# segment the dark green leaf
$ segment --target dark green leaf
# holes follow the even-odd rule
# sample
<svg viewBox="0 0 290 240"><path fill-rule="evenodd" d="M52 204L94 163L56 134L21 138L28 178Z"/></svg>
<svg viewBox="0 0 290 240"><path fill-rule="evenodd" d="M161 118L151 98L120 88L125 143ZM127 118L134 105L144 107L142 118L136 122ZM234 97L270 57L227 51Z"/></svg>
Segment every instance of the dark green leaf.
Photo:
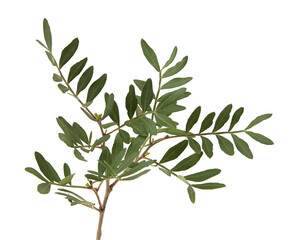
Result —
<svg viewBox="0 0 290 240"><path fill-rule="evenodd" d="M46 45L39 40L36 40L41 46L48 50L50 50L45 46Z"/></svg>
<svg viewBox="0 0 290 240"><path fill-rule="evenodd" d="M222 151L229 155L234 155L234 147L232 143L226 138L222 136L218 135L216 135L216 136L218 140L219 145Z"/></svg>
<svg viewBox="0 0 290 240"><path fill-rule="evenodd" d="M91 174L86 174L85 176L86 178L98 181L103 181L103 179L95 175Z"/></svg>
<svg viewBox="0 0 290 240"><path fill-rule="evenodd" d="M105 94L105 101L106 105L103 116L102 115L102 119L104 119L110 114L111 114L112 111L114 106L114 94L110 94L110 95L106 93Z"/></svg>
<svg viewBox="0 0 290 240"><path fill-rule="evenodd" d="M148 132L152 134L153 135L157 135L157 130L156 125L154 121L144 116L145 117L140 118L144 123L144 124L146 127Z"/></svg>
<svg viewBox="0 0 290 240"><path fill-rule="evenodd" d="M175 129L176 127L178 124L178 123L172 120L172 119L165 115L163 114L157 113L155 114L155 118L157 122L160 126L164 126Z"/></svg>
<svg viewBox="0 0 290 240"><path fill-rule="evenodd" d="M241 153L248 158L252 159L253 157L253 155L249 147L249 146L244 140L233 134L232 133L232 137L234 141L234 143L239 152Z"/></svg>
<svg viewBox="0 0 290 240"><path fill-rule="evenodd" d="M184 151L188 144L188 142L187 140L183 140L183 141L175 145L168 150L163 157L160 162L161 163L163 163L174 160L175 159Z"/></svg>
<svg viewBox="0 0 290 240"><path fill-rule="evenodd" d="M44 194L48 194L50 192L51 184L49 183L42 183L38 185L37 189L39 193Z"/></svg>
<svg viewBox="0 0 290 240"><path fill-rule="evenodd" d="M75 196L81 200L85 201L85 199L79 195L69 190L65 189L57 189L60 191L73 194Z"/></svg>
<svg viewBox="0 0 290 240"><path fill-rule="evenodd" d="M191 181L197 182L201 182L211 178L219 174L222 171L219 169L210 169L196 173L185 176L185 179Z"/></svg>
<svg viewBox="0 0 290 240"><path fill-rule="evenodd" d="M259 116L252 121L248 126L246 129L247 130L258 124L263 121L271 117L273 115L271 114L265 114L260 116Z"/></svg>
<svg viewBox="0 0 290 240"><path fill-rule="evenodd" d="M227 131L231 131L235 125L240 119L240 118L244 111L244 108L242 107L238 109L237 109L233 115L232 118L229 130Z"/></svg>
<svg viewBox="0 0 290 240"><path fill-rule="evenodd" d="M69 45L64 48L61 54L61 56L59 62L59 68L61 69L72 57L75 53L78 47L79 43L79 42L78 38L75 38Z"/></svg>
<svg viewBox="0 0 290 240"><path fill-rule="evenodd" d="M63 167L64 173L64 175L65 177L71 175L71 171L69 165L66 163L65 162Z"/></svg>
<svg viewBox="0 0 290 240"><path fill-rule="evenodd" d="M57 74L54 73L53 76L53 80L56 82L61 82L62 81L62 77Z"/></svg>
<svg viewBox="0 0 290 240"><path fill-rule="evenodd" d="M129 125L133 130L133 132L139 135L147 137L146 136L148 135L149 131L149 129L147 125L145 125L145 121L144 121L140 118L138 118L128 123L128 127Z"/></svg>
<svg viewBox="0 0 290 240"><path fill-rule="evenodd" d="M162 78L170 77L170 76L174 75L180 71L184 68L188 60L188 58L186 55L183 59L174 66L168 69L162 76Z"/></svg>
<svg viewBox="0 0 290 240"><path fill-rule="evenodd" d="M147 43L144 39L141 39L141 45L143 53L146 58L151 65L159 72L160 70L160 68L157 57L154 51Z"/></svg>
<svg viewBox="0 0 290 240"><path fill-rule="evenodd" d="M127 93L126 100L126 105L127 113L130 119L133 117L137 107L137 99L135 93L135 89L133 85L130 85L128 95Z"/></svg>
<svg viewBox="0 0 290 240"><path fill-rule="evenodd" d="M69 83L77 76L78 76L83 69L86 64L87 60L87 58L84 58L84 59L74 64L70 69L68 77L68 83Z"/></svg>
<svg viewBox="0 0 290 240"><path fill-rule="evenodd" d="M189 132L196 123L198 120L200 115L201 109L200 105L199 107L196 108L192 113L188 119L186 125L186 132Z"/></svg>
<svg viewBox="0 0 290 240"><path fill-rule="evenodd" d="M224 125L228 120L230 116L230 113L232 108L232 104L227 105L222 111L221 111L216 120L215 125L213 131L214 132L218 130L224 126Z"/></svg>
<svg viewBox="0 0 290 240"><path fill-rule="evenodd" d="M107 141L108 141L111 135L107 134L109 135L105 135L98 139L96 139L91 148L91 152L92 151L94 150L96 146L98 146Z"/></svg>
<svg viewBox="0 0 290 240"><path fill-rule="evenodd" d="M84 108L81 108L81 109L86 116L93 121L98 121L90 115Z"/></svg>
<svg viewBox="0 0 290 240"><path fill-rule="evenodd" d="M79 137L75 134L74 129L63 117L58 117L57 120L58 125L60 126L63 131L69 138L73 143L77 143L82 144L82 143Z"/></svg>
<svg viewBox="0 0 290 240"><path fill-rule="evenodd" d="M53 66L56 66L56 63L51 53L47 51L46 50L46 54L48 58Z"/></svg>
<svg viewBox="0 0 290 240"><path fill-rule="evenodd" d="M208 129L213 124L213 120L215 116L215 112L213 112L211 113L206 116L201 124L200 133Z"/></svg>
<svg viewBox="0 0 290 240"><path fill-rule="evenodd" d="M111 123L102 124L102 126L105 130L106 129L110 127L114 126L117 124L114 122L109 122Z"/></svg>
<svg viewBox="0 0 290 240"><path fill-rule="evenodd" d="M205 137L201 137L202 139L202 148L208 157L211 158L213 155L213 144L209 139Z"/></svg>
<svg viewBox="0 0 290 240"><path fill-rule="evenodd" d="M79 80L77 85L77 89L76 93L77 95L86 88L90 81L91 81L93 74L94 71L94 67L92 66L90 66L81 76Z"/></svg>
<svg viewBox="0 0 290 240"><path fill-rule="evenodd" d="M189 185L187 189L189 197L192 203L195 203L195 193L194 189L190 186Z"/></svg>
<svg viewBox="0 0 290 240"><path fill-rule="evenodd" d="M44 158L39 152L35 152L35 157L38 164L39 168L44 175L46 177L51 181L59 182L60 180L60 179L57 173L50 163L44 159Z"/></svg>
<svg viewBox="0 0 290 240"><path fill-rule="evenodd" d="M78 123L74 122L72 126L75 134L84 142L88 144L89 144L89 140L87 135L85 131Z"/></svg>
<svg viewBox="0 0 290 240"><path fill-rule="evenodd" d="M65 93L70 90L64 85L60 83L59 82L58 87L62 92L63 93Z"/></svg>
<svg viewBox="0 0 290 240"><path fill-rule="evenodd" d="M211 189L216 189L225 187L225 185L220 183L205 183L203 184L197 184L191 185L194 187L200 189L208 190Z"/></svg>
<svg viewBox="0 0 290 240"><path fill-rule="evenodd" d="M189 146L198 154L202 153L201 152L201 147L199 143L195 140L189 137L187 138L189 142Z"/></svg>
<svg viewBox="0 0 290 240"><path fill-rule="evenodd" d="M176 56L177 52L177 50L178 50L176 46L175 46L168 61L166 62L162 69L163 69L169 66L174 60Z"/></svg>
<svg viewBox="0 0 290 240"><path fill-rule="evenodd" d="M141 106L144 112L146 112L151 103L153 99L153 95L152 80L150 79L148 79L145 84L142 90L141 97Z"/></svg>
<svg viewBox="0 0 290 240"><path fill-rule="evenodd" d="M157 110L163 109L165 107L171 104L176 104L176 102L182 98L186 92L186 88L180 88L180 89L170 92L167 93L162 96L158 99L159 103L157 107Z"/></svg>
<svg viewBox="0 0 290 240"><path fill-rule="evenodd" d="M127 151L124 161L122 161L118 168L116 172L118 173L116 174L118 174L126 169L130 166L131 166L131 165L139 154L139 151L138 150L129 154L128 151Z"/></svg>
<svg viewBox="0 0 290 240"><path fill-rule="evenodd" d="M45 182L48 182L48 180L41 175L38 171L32 168L28 167L24 169L26 170L24 171L26 171L32 174L41 180Z"/></svg>
<svg viewBox="0 0 290 240"><path fill-rule="evenodd" d="M83 161L87 161L77 149L75 149L74 152L75 157L80 160Z"/></svg>
<svg viewBox="0 0 290 240"><path fill-rule="evenodd" d="M70 184L72 179L73 178L75 174L72 174L67 176L59 182L60 185L65 186L66 184Z"/></svg>
<svg viewBox="0 0 290 240"><path fill-rule="evenodd" d="M140 80L134 79L136 80L133 80L135 84L138 88L141 92L142 91L146 81Z"/></svg>
<svg viewBox="0 0 290 240"><path fill-rule="evenodd" d="M203 153L199 154L196 153L191 155L179 162L176 166L171 169L173 171L183 171L188 169L192 167L197 164L197 163L200 159L202 155L202 154Z"/></svg>
<svg viewBox="0 0 290 240"><path fill-rule="evenodd" d="M61 141L62 141L69 147L74 147L74 143L73 142L66 134L60 133L58 135Z"/></svg>
<svg viewBox="0 0 290 240"><path fill-rule="evenodd" d="M52 39L50 27L48 22L47 19L44 18L43 23L43 28L44 36L47 47L49 51L52 51Z"/></svg>
<svg viewBox="0 0 290 240"><path fill-rule="evenodd" d="M263 144L270 145L274 144L272 140L258 133L254 133L254 132L247 131L246 133L255 140Z"/></svg>
<svg viewBox="0 0 290 240"><path fill-rule="evenodd" d="M186 132L178 129L166 128L160 128L162 129L158 129L158 133L164 132L169 134L178 136L179 135L184 135L185 133Z"/></svg>
<svg viewBox="0 0 290 240"><path fill-rule="evenodd" d="M126 154L126 158L130 155L135 152L138 152L140 147L142 146L146 139L147 138L142 136L138 136L132 140L130 145L129 146L129 147Z"/></svg>
<svg viewBox="0 0 290 240"><path fill-rule="evenodd" d="M129 133L124 130L120 129L119 132L121 138L123 142L127 143L128 145L130 142L130 137Z"/></svg>
<svg viewBox="0 0 290 240"><path fill-rule="evenodd" d="M123 180L133 180L138 178L144 175L150 171L152 169L149 169L145 170L137 174L130 177L124 178L121 179Z"/></svg>
<svg viewBox="0 0 290 240"><path fill-rule="evenodd" d="M186 109L184 106L176 105L175 103L173 104L167 105L167 106L161 109L158 109L158 113L160 113L168 116L174 112L182 111Z"/></svg>
<svg viewBox="0 0 290 240"><path fill-rule="evenodd" d="M150 166L153 162L154 161L143 161L138 163L137 162L136 166L135 166L131 168L127 171L119 176L120 177L122 178L133 174L141 170L146 167Z"/></svg>
<svg viewBox="0 0 290 240"><path fill-rule="evenodd" d="M104 86L106 82L107 76L107 74L103 74L99 79L92 83L88 91L87 98L86 102L90 102L94 100L98 95L100 93Z"/></svg>
<svg viewBox="0 0 290 240"><path fill-rule="evenodd" d="M164 84L161 88L162 89L168 89L178 87L183 85L187 83L193 79L192 77L187 77L185 78L175 78Z"/></svg>

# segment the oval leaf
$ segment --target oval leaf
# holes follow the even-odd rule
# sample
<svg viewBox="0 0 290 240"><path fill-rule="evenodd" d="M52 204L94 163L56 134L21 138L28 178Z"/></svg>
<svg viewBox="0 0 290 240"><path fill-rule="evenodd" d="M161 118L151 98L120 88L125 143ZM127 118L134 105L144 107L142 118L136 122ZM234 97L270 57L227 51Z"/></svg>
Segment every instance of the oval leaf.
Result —
<svg viewBox="0 0 290 240"><path fill-rule="evenodd" d="M50 192L51 184L49 183L42 183L38 185L37 189L39 193L44 194L48 194Z"/></svg>
<svg viewBox="0 0 290 240"><path fill-rule="evenodd" d="M47 19L44 18L43 23L43 28L44 36L47 47L50 52L52 51L52 37L50 27L48 22Z"/></svg>
<svg viewBox="0 0 290 240"><path fill-rule="evenodd" d="M92 66L88 68L81 76L79 80L77 85L77 89L76 93L77 95L87 87L87 86L91 80L93 75L94 67Z"/></svg>
<svg viewBox="0 0 290 240"><path fill-rule="evenodd" d="M231 131L235 125L240 119L240 118L244 111L244 108L242 107L238 109L237 109L233 115L232 118L229 130L227 131Z"/></svg>
<svg viewBox="0 0 290 240"><path fill-rule="evenodd" d="M189 144L192 149L198 154L202 153L201 152L201 147L199 143L195 140L193 139L188 137Z"/></svg>
<svg viewBox="0 0 290 240"><path fill-rule="evenodd" d="M187 191L190 199L192 203L195 203L195 193L194 189L190 186L188 186Z"/></svg>
<svg viewBox="0 0 290 240"><path fill-rule="evenodd" d="M53 76L53 80L56 82L62 82L63 78L62 80L62 77L57 74L54 73Z"/></svg>
<svg viewBox="0 0 290 240"><path fill-rule="evenodd" d="M141 97L141 106L144 112L146 112L151 103L153 99L153 94L154 96L152 85L152 80L150 79L148 79L145 84L142 90Z"/></svg>
<svg viewBox="0 0 290 240"><path fill-rule="evenodd" d="M130 85L128 95L127 93L126 100L126 106L128 117L131 119L134 115L135 112L137 108L137 99L135 93L135 89L133 85Z"/></svg>
<svg viewBox="0 0 290 240"><path fill-rule="evenodd" d="M180 71L184 68L188 60L188 58L186 55L183 59L174 66L168 69L162 76L162 78L170 77L170 76L174 75Z"/></svg>
<svg viewBox="0 0 290 240"><path fill-rule="evenodd" d="M215 116L215 112L211 112L213 113L208 114L204 119L201 125L200 132L200 133L206 130L213 124L213 120Z"/></svg>
<svg viewBox="0 0 290 240"><path fill-rule="evenodd" d="M130 137L129 133L124 130L120 129L119 132L121 138L123 142L127 143L128 145L130 142Z"/></svg>
<svg viewBox="0 0 290 240"><path fill-rule="evenodd" d="M83 161L87 161L77 149L75 149L74 152L75 157L80 160Z"/></svg>
<svg viewBox="0 0 290 240"><path fill-rule="evenodd" d="M174 160L175 159L184 151L188 144L188 142L187 140L183 140L183 141L175 145L168 150L163 157L160 162L161 163L163 163Z"/></svg>
<svg viewBox="0 0 290 240"><path fill-rule="evenodd" d="M222 128L224 125L229 119L231 110L232 110L232 104L227 105L222 111L221 111L216 120L215 125L213 131L214 132Z"/></svg>
<svg viewBox="0 0 290 240"><path fill-rule="evenodd" d="M200 105L199 107L196 108L192 113L188 119L186 125L186 132L189 132L196 123L198 120L200 115L201 109Z"/></svg>
<svg viewBox="0 0 290 240"><path fill-rule="evenodd" d="M112 112L114 105L114 94L110 94L110 95L106 93L105 96L105 103L106 105L103 116L102 115L102 119L104 119Z"/></svg>
<svg viewBox="0 0 290 240"><path fill-rule="evenodd" d="M83 69L86 64L87 60L87 58L84 58L84 59L74 64L70 69L68 77L68 83L69 83L77 76L78 76Z"/></svg>
<svg viewBox="0 0 290 240"><path fill-rule="evenodd" d="M207 156L210 158L213 156L213 144L209 139L205 137L201 137L202 139L202 147Z"/></svg>
<svg viewBox="0 0 290 240"><path fill-rule="evenodd" d="M78 38L75 38L68 46L64 48L61 54L61 56L59 62L59 68L61 69L72 57L75 53L78 47L79 43L79 42Z"/></svg>
<svg viewBox="0 0 290 240"><path fill-rule="evenodd" d="M65 162L63 167L64 173L64 175L65 177L71 175L71 171L69 165L66 163Z"/></svg>
<svg viewBox="0 0 290 240"><path fill-rule="evenodd" d="M261 134L248 131L246 133L255 140L263 144L269 145L273 145L274 144L272 140L266 137Z"/></svg>
<svg viewBox="0 0 290 240"><path fill-rule="evenodd" d="M239 152L241 153L248 158L251 159L253 158L253 155L249 147L249 146L244 140L233 134L232 133L232 137L234 141L234 143Z"/></svg>
<svg viewBox="0 0 290 240"><path fill-rule="evenodd" d="M229 140L222 136L218 135L216 135L216 136L218 140L219 145L222 151L229 155L234 155L234 147L233 145Z"/></svg>
<svg viewBox="0 0 290 240"><path fill-rule="evenodd" d="M143 53L146 58L151 65L159 72L160 70L160 68L157 57L154 51L147 43L144 39L141 39L141 45Z"/></svg>
<svg viewBox="0 0 290 240"><path fill-rule="evenodd" d="M179 162L176 166L171 169L173 171L183 171L188 169L192 167L197 164L197 163L200 159L202 155L202 153L200 154L194 153L196 154L193 154Z"/></svg>
<svg viewBox="0 0 290 240"><path fill-rule="evenodd" d="M107 78L107 74L103 74L99 79L92 83L88 91L87 98L86 102L90 102L94 100L96 98L103 88L106 82Z"/></svg>

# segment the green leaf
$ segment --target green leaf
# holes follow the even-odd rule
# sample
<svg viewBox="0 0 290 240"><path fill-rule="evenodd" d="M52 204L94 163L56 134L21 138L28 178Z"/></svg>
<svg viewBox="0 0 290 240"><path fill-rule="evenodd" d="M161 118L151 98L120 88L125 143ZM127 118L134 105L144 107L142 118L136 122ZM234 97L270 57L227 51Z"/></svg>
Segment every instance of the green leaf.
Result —
<svg viewBox="0 0 290 240"><path fill-rule="evenodd" d="M138 156L139 155L139 151L138 150L129 154L127 150L127 152L125 156L124 162L123 160L116 171L117 173L118 174L128 168L134 161Z"/></svg>
<svg viewBox="0 0 290 240"><path fill-rule="evenodd" d="M86 174L85 177L92 180L99 181L103 181L103 179L95 175L91 174Z"/></svg>
<svg viewBox="0 0 290 240"><path fill-rule="evenodd" d="M109 149L105 146L103 147L102 148L102 152L99 158L98 167L98 171L101 176L106 170L107 168L107 165L104 163L110 163L111 154L110 153Z"/></svg>
<svg viewBox="0 0 290 240"><path fill-rule="evenodd" d="M26 171L32 174L41 180L45 182L48 182L48 180L41 175L38 171L32 168L28 167L24 169L26 170L24 171Z"/></svg>
<svg viewBox="0 0 290 240"><path fill-rule="evenodd" d="M59 83L58 86L58 88L63 92L61 93L65 93L70 90L65 86L63 84Z"/></svg>
<svg viewBox="0 0 290 240"><path fill-rule="evenodd" d="M148 79L145 84L142 90L141 97L141 106L144 112L146 112L151 103L153 99L153 95L152 80L150 79Z"/></svg>
<svg viewBox="0 0 290 240"><path fill-rule="evenodd" d="M146 58L151 65L159 72L160 70L160 68L157 57L154 51L147 43L144 39L141 39L141 45L143 53Z"/></svg>
<svg viewBox="0 0 290 240"><path fill-rule="evenodd" d="M137 99L135 93L135 89L133 85L130 85L128 95L127 93L126 100L126 106L128 117L131 119L134 115L135 112L137 108Z"/></svg>
<svg viewBox="0 0 290 240"><path fill-rule="evenodd" d="M50 52L52 51L52 37L50 27L48 22L47 19L44 18L43 23L43 28L44 36L47 47Z"/></svg>
<svg viewBox="0 0 290 240"><path fill-rule="evenodd" d="M87 161L77 149L75 149L74 152L75 157L80 160L83 161Z"/></svg>
<svg viewBox="0 0 290 240"><path fill-rule="evenodd" d="M112 112L114 105L114 95L113 93L109 95L110 94L105 93L105 103L106 105L103 116L102 115L102 119L104 119Z"/></svg>
<svg viewBox="0 0 290 240"><path fill-rule="evenodd" d="M252 121L245 130L247 130L258 124L263 121L271 117L273 115L271 114L266 114L259 116Z"/></svg>
<svg viewBox="0 0 290 240"><path fill-rule="evenodd" d="M38 164L39 168L46 178L47 177L50 181L55 182L53 181L58 182L60 181L60 179L57 173L50 163L44 159L44 158L39 152L35 152L35 157Z"/></svg>
<svg viewBox="0 0 290 240"><path fill-rule="evenodd" d="M144 123L144 124L146 127L147 131L153 135L157 135L157 130L156 125L154 121L144 116L145 117L140 118Z"/></svg>
<svg viewBox="0 0 290 240"><path fill-rule="evenodd" d="M75 174L70 174L72 175L69 175L62 179L59 183L60 185L65 186L67 184L71 184L71 181Z"/></svg>
<svg viewBox="0 0 290 240"><path fill-rule="evenodd" d="M108 123L102 124L102 127L105 129L109 128L116 125L116 123L115 122L112 122Z"/></svg>
<svg viewBox="0 0 290 240"><path fill-rule="evenodd" d="M200 154L194 153L196 154L193 154L189 156L181 161L174 167L170 170L177 172L175 171L183 171L188 169L192 167L197 164L197 163L200 159L202 155L202 153Z"/></svg>
<svg viewBox="0 0 290 240"><path fill-rule="evenodd" d="M163 69L169 66L174 60L176 56L178 48L177 50L177 46L175 46L172 52L170 57L163 67L162 69Z"/></svg>
<svg viewBox="0 0 290 240"><path fill-rule="evenodd" d="M53 80L56 82L62 82L62 77L57 74L54 73L53 76Z"/></svg>
<svg viewBox="0 0 290 240"><path fill-rule="evenodd" d="M263 144L269 145L273 145L274 144L272 140L266 137L261 134L248 131L246 133L255 140Z"/></svg>
<svg viewBox="0 0 290 240"><path fill-rule="evenodd" d="M218 135L216 135L216 136L218 140L219 145L222 151L229 155L234 155L234 147L232 143L226 138L222 136Z"/></svg>
<svg viewBox="0 0 290 240"><path fill-rule="evenodd" d="M240 118L244 111L244 108L242 107L238 109L237 109L233 115L232 118L229 130L227 131L231 131L235 125L240 119Z"/></svg>
<svg viewBox="0 0 290 240"><path fill-rule="evenodd" d="M50 50L45 46L46 45L39 40L36 40L41 46L48 50Z"/></svg>
<svg viewBox="0 0 290 240"><path fill-rule="evenodd" d="M133 80L135 84L138 88L141 92L143 88L146 82L147 81L140 80L134 79L136 80Z"/></svg>
<svg viewBox="0 0 290 240"><path fill-rule="evenodd" d="M201 109L200 105L199 107L196 108L192 113L188 119L186 125L186 132L189 132L196 123L198 120L200 115Z"/></svg>
<svg viewBox="0 0 290 240"><path fill-rule="evenodd" d="M69 83L77 76L78 76L85 66L87 61L87 58L84 58L84 59L74 64L70 69L68 77L68 83Z"/></svg>
<svg viewBox="0 0 290 240"><path fill-rule="evenodd" d="M74 129L63 117L58 117L57 120L58 125L60 126L63 131L69 138L73 143L77 143L82 144L82 143L79 137L75 134Z"/></svg>
<svg viewBox="0 0 290 240"><path fill-rule="evenodd" d="M91 81L93 74L94 71L94 67L92 66L90 66L81 76L79 80L77 85L77 89L76 93L77 95L86 88L90 81Z"/></svg>
<svg viewBox="0 0 290 240"><path fill-rule="evenodd" d="M130 177L120 179L124 181L125 180L134 180L144 175L150 171L152 169L149 169L145 170L137 174Z"/></svg>
<svg viewBox="0 0 290 240"><path fill-rule="evenodd" d="M119 177L121 178L132 175L133 174L141 170L146 167L150 166L154 161L150 161L152 160L148 161L143 161L136 164L137 165L131 168L126 172L121 174Z"/></svg>
<svg viewBox="0 0 290 240"><path fill-rule="evenodd" d="M133 132L139 135L147 137L146 136L148 135L149 131L149 130L148 126L145 125L145 121L144 121L140 118L136 118L138 119L135 119L127 124L127 125L133 129Z"/></svg>
<svg viewBox="0 0 290 240"><path fill-rule="evenodd" d="M138 136L132 140L130 145L129 146L126 154L126 158L130 155L134 153L135 152L139 152L139 148L143 145L146 139L147 138L142 136Z"/></svg>
<svg viewBox="0 0 290 240"><path fill-rule="evenodd" d="M176 105L175 103L173 104L167 105L167 106L161 109L156 110L159 111L157 112L163 114L168 116L174 112L177 112L182 111L186 109L184 106Z"/></svg>
<svg viewBox="0 0 290 240"><path fill-rule="evenodd" d="M98 146L107 141L108 141L111 135L107 134L109 135L105 135L98 139L96 139L91 148L91 152L92 151L94 150L96 146Z"/></svg>
<svg viewBox="0 0 290 240"><path fill-rule="evenodd" d="M112 120L113 121L117 123L117 125L121 125L120 124L119 109L117 104L116 101L114 101L113 108L110 114L109 115Z"/></svg>
<svg viewBox="0 0 290 240"><path fill-rule="evenodd" d="M181 86L187 83L193 79L192 77L188 77L184 78L175 78L164 84L161 88L162 89L169 89Z"/></svg>
<svg viewBox="0 0 290 240"><path fill-rule="evenodd" d="M168 69L162 76L162 78L170 77L171 76L176 74L184 68L188 60L188 58L186 55L183 59L174 66Z"/></svg>
<svg viewBox="0 0 290 240"><path fill-rule="evenodd" d="M39 193L44 194L48 194L50 192L51 184L49 183L42 183L38 185L37 189Z"/></svg>
<svg viewBox="0 0 290 240"><path fill-rule="evenodd" d="M180 89L170 92L167 93L162 96L158 99L159 103L157 107L157 110L163 109L165 107L171 104L176 104L176 102L182 98L186 92L186 88L180 88Z"/></svg>
<svg viewBox="0 0 290 240"><path fill-rule="evenodd" d="M187 189L188 194L190 199L192 203L195 203L195 193L194 189L190 186L188 186Z"/></svg>
<svg viewBox="0 0 290 240"><path fill-rule="evenodd" d="M119 132L121 138L123 142L127 143L128 145L130 142L130 137L129 133L124 130L120 129Z"/></svg>
<svg viewBox="0 0 290 240"><path fill-rule="evenodd" d="M60 133L58 135L61 141L62 141L69 147L74 147L74 143L73 142L66 134Z"/></svg>
<svg viewBox="0 0 290 240"><path fill-rule="evenodd" d="M170 177L171 176L171 172L166 169L162 168L158 168L159 170L165 174Z"/></svg>
<svg viewBox="0 0 290 240"><path fill-rule="evenodd" d="M184 135L185 133L186 132L178 129L166 128L160 128L162 129L158 129L158 133L162 133L163 132L173 135L179 136L180 135Z"/></svg>
<svg viewBox="0 0 290 240"><path fill-rule="evenodd" d="M89 140L87 135L85 131L78 123L74 122L72 126L75 134L85 143L89 144Z"/></svg>
<svg viewBox="0 0 290 240"><path fill-rule="evenodd" d="M86 116L93 121L98 121L90 115L85 109L81 107L81 109Z"/></svg>
<svg viewBox="0 0 290 240"><path fill-rule="evenodd" d="M213 144L209 139L205 137L201 137L202 141L202 148L208 157L211 158L213 155Z"/></svg>
<svg viewBox="0 0 290 240"><path fill-rule="evenodd" d="M165 115L163 114L157 113L155 114L155 118L157 122L160 126L164 126L175 129L176 127L178 124L178 123L172 120L172 119Z"/></svg>
<svg viewBox="0 0 290 240"><path fill-rule="evenodd" d="M211 113L206 116L201 124L200 133L201 133L209 128L213 124L213 120L215 116L215 112L213 112Z"/></svg>
<svg viewBox="0 0 290 240"><path fill-rule="evenodd" d="M197 184L191 185L194 187L200 189L208 190L212 189L216 189L225 187L225 184L217 183L205 183L203 184Z"/></svg>
<svg viewBox="0 0 290 240"><path fill-rule="evenodd" d="M244 140L233 134L231 134L234 141L234 143L239 152L241 153L248 158L251 159L253 158L253 155L249 147L249 146Z"/></svg>
<svg viewBox="0 0 290 240"><path fill-rule="evenodd" d="M45 52L48 58L53 66L56 66L56 63L51 53L47 51Z"/></svg>
<svg viewBox="0 0 290 240"><path fill-rule="evenodd" d="M66 163L65 162L63 167L64 173L64 175L65 177L71 175L71 171L69 165Z"/></svg>
<svg viewBox="0 0 290 240"><path fill-rule="evenodd" d="M61 54L61 56L59 62L59 68L61 69L72 57L75 53L78 47L79 43L79 42L78 38L75 38L69 45L64 48Z"/></svg>
<svg viewBox="0 0 290 240"><path fill-rule="evenodd" d="M232 109L232 104L227 105L222 111L221 111L216 120L215 125L213 131L214 132L215 132L223 127L225 123L229 120L230 116L230 113Z"/></svg>
<svg viewBox="0 0 290 240"><path fill-rule="evenodd" d="M200 182L204 181L213 177L219 174L222 171L219 169L209 169L204 171L203 171L192 174L185 176L185 179L190 180L188 181Z"/></svg>
<svg viewBox="0 0 290 240"><path fill-rule="evenodd" d="M200 154L201 152L201 147L199 143L195 140L189 137L186 139L188 139L189 145L197 154Z"/></svg>
<svg viewBox="0 0 290 240"><path fill-rule="evenodd" d="M163 157L160 162L161 163L163 163L174 160L175 159L184 151L188 144L188 142L187 140L183 140L183 141L175 145L168 150Z"/></svg>
<svg viewBox="0 0 290 240"><path fill-rule="evenodd" d="M94 100L96 98L103 88L106 82L107 78L107 74L103 74L100 78L91 84L88 91L87 98L86 102L90 102Z"/></svg>

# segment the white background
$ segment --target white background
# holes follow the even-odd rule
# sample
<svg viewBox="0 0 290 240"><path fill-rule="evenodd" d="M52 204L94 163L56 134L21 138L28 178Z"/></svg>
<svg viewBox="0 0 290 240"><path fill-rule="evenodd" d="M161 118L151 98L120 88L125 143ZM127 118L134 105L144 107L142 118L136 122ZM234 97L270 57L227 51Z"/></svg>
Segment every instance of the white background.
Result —
<svg viewBox="0 0 290 240"><path fill-rule="evenodd" d="M96 168L96 155L91 156L88 165L75 159L71 151L57 137L59 129L55 120L56 116L63 116L70 122L77 121L88 131L97 127L82 114L77 102L71 97L60 92L51 78L55 70L48 61L42 48L36 43L36 39L43 40L42 21L44 17L48 19L52 30L54 55L58 58L62 49L75 37L79 37L80 45L77 54L64 68L66 75L70 64L85 57L89 58L88 65L95 65L95 79L104 73L108 73L108 83L91 108L95 112L102 113L104 91L115 93L121 112L121 121L126 119L124 100L132 80L152 78L156 88L157 74L141 53L140 39L144 38L156 52L162 65L167 60L174 46L179 46L177 61L187 54L189 58L187 67L178 75L184 77L191 76L195 79L187 86L192 95L182 102L188 109L175 117L183 128L187 118L195 107L202 105L202 117L212 111L220 112L227 104L232 103L235 109L244 106L246 111L236 127L242 129L257 116L266 113L274 113L273 117L252 130L266 135L276 143L272 146L265 146L253 141L247 136L242 136L249 144L254 154L254 159L250 160L237 153L232 158L222 153L215 140L214 156L211 160L206 157L191 172L212 168L220 168L223 172L213 180L227 184L226 188L210 191L197 190L196 204L192 205L187 197L186 185L155 170L138 180L127 183L119 183L110 197L104 223L103 240L193 239L204 240L214 239L235 240L273 239L290 240L289 225L289 125L290 29L290 1L274 0L258 0L156 1L88 1L12 1L1 2L0 13L1 35L0 41L1 81L1 175L1 224L0 239L26 239L32 240L65 239L94 239L97 225L97 213L81 206L72 207L61 197L54 194L40 195L36 190L38 179L23 171L26 166L37 168L33 153L39 151L61 172L63 162L69 163L73 172ZM161 145L151 153L156 159L160 158L168 147L176 142L172 141ZM81 173L76 179L84 183ZM89 199L94 201L94 194L88 194Z"/></svg>

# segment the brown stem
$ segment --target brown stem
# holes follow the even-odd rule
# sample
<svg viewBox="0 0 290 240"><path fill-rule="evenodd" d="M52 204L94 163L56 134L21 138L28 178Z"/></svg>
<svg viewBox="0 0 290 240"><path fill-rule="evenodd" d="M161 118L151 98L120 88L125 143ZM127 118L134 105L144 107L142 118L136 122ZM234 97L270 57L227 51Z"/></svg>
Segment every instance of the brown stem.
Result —
<svg viewBox="0 0 290 240"><path fill-rule="evenodd" d="M97 233L97 237L96 240L100 240L102 235L102 227L104 215L108 199L110 194L112 190L111 186L110 188L110 182L108 178L106 181L106 188L105 195L103 201L102 208L100 209L99 220Z"/></svg>

